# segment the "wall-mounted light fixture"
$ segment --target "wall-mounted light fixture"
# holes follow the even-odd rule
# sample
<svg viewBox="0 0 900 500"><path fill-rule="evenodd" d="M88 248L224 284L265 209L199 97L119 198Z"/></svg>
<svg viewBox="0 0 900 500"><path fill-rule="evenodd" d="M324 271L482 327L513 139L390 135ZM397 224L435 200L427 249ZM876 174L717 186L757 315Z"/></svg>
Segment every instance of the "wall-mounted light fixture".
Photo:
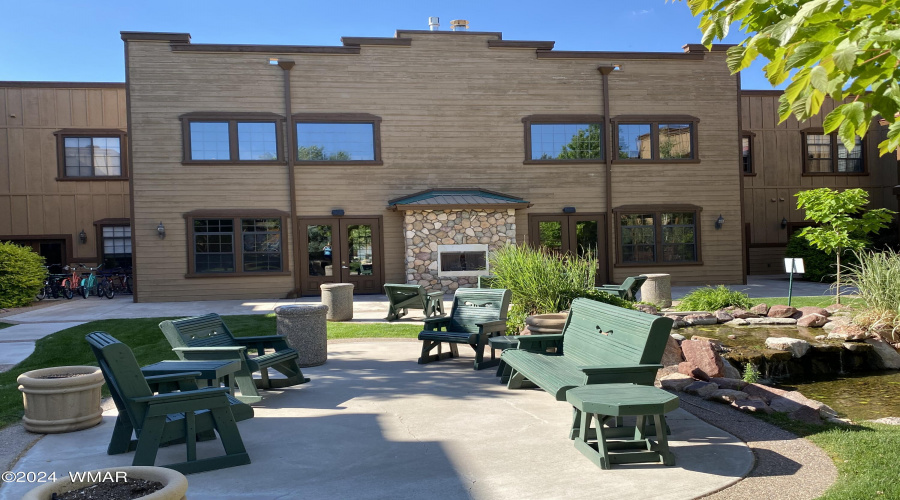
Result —
<svg viewBox="0 0 900 500"><path fill-rule="evenodd" d="M83 228L78 236L81 243L84 244L85 244L87 240L87 235Z"/></svg>
<svg viewBox="0 0 900 500"><path fill-rule="evenodd" d="M721 214L715 222L715 229L717 230L721 229L725 221L725 220Z"/></svg>
<svg viewBox="0 0 900 500"><path fill-rule="evenodd" d="M786 229L788 222L786 218L783 218L781 221L781 227L782 229Z"/></svg>
<svg viewBox="0 0 900 500"><path fill-rule="evenodd" d="M166 235L166 230L164 226L162 221L160 221L160 222L156 229L159 237L160 239L164 239Z"/></svg>
<svg viewBox="0 0 900 500"><path fill-rule="evenodd" d="M332 216L343 216L345 213L346 212L342 209L333 209L331 212Z"/></svg>
<svg viewBox="0 0 900 500"><path fill-rule="evenodd" d="M565 206L567 207L563 207L563 213L570 214L576 213L576 208L573 206Z"/></svg>

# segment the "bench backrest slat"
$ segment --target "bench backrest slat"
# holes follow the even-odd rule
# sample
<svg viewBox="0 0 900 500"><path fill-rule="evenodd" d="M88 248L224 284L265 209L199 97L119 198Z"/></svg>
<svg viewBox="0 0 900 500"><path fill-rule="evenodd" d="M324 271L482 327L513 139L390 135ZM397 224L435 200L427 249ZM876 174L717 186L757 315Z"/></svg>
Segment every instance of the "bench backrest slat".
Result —
<svg viewBox="0 0 900 500"><path fill-rule="evenodd" d="M653 364L661 361L672 325L671 319L606 304L582 298L573 301L568 319L563 332L563 354L581 365Z"/></svg>
<svg viewBox="0 0 900 500"><path fill-rule="evenodd" d="M481 289L468 288L456 290L450 316L450 322L449 331L475 333L479 332L477 324L491 321L506 320L511 294L508 289Z"/></svg>
<svg viewBox="0 0 900 500"><path fill-rule="evenodd" d="M233 336L219 315L212 313L207 315L173 320L167 320L160 323L160 327L167 339L173 347L212 347L233 346L237 344Z"/></svg>

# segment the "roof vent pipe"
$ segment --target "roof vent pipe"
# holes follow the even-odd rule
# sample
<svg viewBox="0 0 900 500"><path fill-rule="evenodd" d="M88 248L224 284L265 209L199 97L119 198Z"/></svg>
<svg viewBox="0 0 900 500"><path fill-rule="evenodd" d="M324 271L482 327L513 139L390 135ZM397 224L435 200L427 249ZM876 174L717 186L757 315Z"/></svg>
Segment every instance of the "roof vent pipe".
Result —
<svg viewBox="0 0 900 500"><path fill-rule="evenodd" d="M431 31L438 31L440 26L439 21L439 17L429 17L428 19L429 27Z"/></svg>
<svg viewBox="0 0 900 500"><path fill-rule="evenodd" d="M464 30L469 30L469 22L466 20L451 20L451 28L453 31Z"/></svg>

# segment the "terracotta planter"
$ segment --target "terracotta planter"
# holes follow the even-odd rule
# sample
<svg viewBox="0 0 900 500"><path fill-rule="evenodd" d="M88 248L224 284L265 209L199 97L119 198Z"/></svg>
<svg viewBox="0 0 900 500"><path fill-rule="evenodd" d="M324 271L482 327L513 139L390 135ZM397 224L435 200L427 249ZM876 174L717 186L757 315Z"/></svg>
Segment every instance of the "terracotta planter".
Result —
<svg viewBox="0 0 900 500"><path fill-rule="evenodd" d="M528 316L525 321L526 326L522 333L534 335L549 334L561 334L568 316L568 312L559 313L543 314Z"/></svg>
<svg viewBox="0 0 900 500"><path fill-rule="evenodd" d="M115 474L124 472L127 479L142 479L150 481L158 481L164 485L163 489L142 497L141 500L185 500L188 482L184 475L177 471L161 467L137 466L126 466L90 471L89 475L95 476L99 473L101 478L110 473L112 478L121 477ZM95 481L72 482L68 476L63 476L54 482L46 483L30 491L24 496L22 500L49 500L54 493L59 494L86 487L96 483Z"/></svg>
<svg viewBox="0 0 900 500"><path fill-rule="evenodd" d="M22 374L17 378L18 388L23 394L25 413L22 422L27 431L38 433L61 433L84 429L99 424L102 418L100 405L101 397L101 387L105 383L99 367L83 366L64 366L34 370ZM73 374L77 376L61 377L67 374Z"/></svg>

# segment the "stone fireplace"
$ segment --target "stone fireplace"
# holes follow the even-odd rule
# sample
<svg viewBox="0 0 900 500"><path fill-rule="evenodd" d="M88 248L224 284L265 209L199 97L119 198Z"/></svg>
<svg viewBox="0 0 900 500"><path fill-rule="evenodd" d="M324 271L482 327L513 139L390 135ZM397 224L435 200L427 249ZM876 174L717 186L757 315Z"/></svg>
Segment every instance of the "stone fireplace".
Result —
<svg viewBox="0 0 900 500"><path fill-rule="evenodd" d="M515 242L516 228L515 209L473 209L405 210L406 267L407 283L422 285L432 291L452 292L460 287L475 287L479 276L490 274L487 258L490 252L509 242Z"/></svg>

